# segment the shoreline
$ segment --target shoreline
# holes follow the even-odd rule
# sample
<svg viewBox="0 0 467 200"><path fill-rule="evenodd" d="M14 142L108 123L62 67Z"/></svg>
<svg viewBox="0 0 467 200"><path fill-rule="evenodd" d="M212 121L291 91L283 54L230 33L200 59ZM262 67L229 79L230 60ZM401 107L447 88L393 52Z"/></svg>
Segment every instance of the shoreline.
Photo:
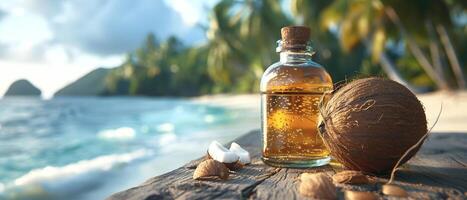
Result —
<svg viewBox="0 0 467 200"><path fill-rule="evenodd" d="M419 94L415 94L421 102L424 107L428 123L428 128L431 128L437 117L442 105L442 109L440 117L437 124L436 124L431 132L433 132L467 133L467 124L464 119L467 119L467 91L439 91L435 92ZM256 109L259 114L260 108L260 94L220 94L218 95L208 95L191 98L193 102L210 105L223 106L231 108ZM258 125L260 122L258 119Z"/></svg>
<svg viewBox="0 0 467 200"><path fill-rule="evenodd" d="M429 129L432 126L441 108L441 104L443 106L439 121L433 129L432 132L467 132L467 125L464 121L467 117L467 91L435 91L435 92L416 94L417 98L421 101L425 109ZM223 94L205 95L193 97L170 97L166 96L162 97L146 96L64 96L48 99L37 97L22 96L18 97L14 96L5 97L1 97L0 100L5 100L18 98L35 99L40 98L40 100L47 101L64 98L93 98L100 99L115 98L156 99L174 99L191 101L191 102L208 105L225 107L233 109L253 109L260 113L260 94L254 94Z"/></svg>

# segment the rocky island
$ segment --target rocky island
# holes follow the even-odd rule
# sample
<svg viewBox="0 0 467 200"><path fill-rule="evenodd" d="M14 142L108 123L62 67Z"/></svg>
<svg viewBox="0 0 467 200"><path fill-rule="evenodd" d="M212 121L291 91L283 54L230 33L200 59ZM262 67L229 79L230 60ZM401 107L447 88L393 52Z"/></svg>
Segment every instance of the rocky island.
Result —
<svg viewBox="0 0 467 200"><path fill-rule="evenodd" d="M12 83L4 95L5 96L40 96L42 92L41 91L41 90L36 87L31 83L27 80L23 79L21 79Z"/></svg>

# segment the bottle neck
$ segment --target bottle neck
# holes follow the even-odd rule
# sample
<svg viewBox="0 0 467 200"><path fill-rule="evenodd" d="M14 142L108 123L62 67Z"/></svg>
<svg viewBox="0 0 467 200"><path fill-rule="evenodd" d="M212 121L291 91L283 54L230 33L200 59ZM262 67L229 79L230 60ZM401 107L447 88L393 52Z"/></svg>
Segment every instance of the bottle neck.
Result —
<svg viewBox="0 0 467 200"><path fill-rule="evenodd" d="M312 57L313 53L309 51L281 51L280 54L280 62L283 63L288 63L292 62L296 63L299 62L299 63L303 62L307 62L312 61Z"/></svg>

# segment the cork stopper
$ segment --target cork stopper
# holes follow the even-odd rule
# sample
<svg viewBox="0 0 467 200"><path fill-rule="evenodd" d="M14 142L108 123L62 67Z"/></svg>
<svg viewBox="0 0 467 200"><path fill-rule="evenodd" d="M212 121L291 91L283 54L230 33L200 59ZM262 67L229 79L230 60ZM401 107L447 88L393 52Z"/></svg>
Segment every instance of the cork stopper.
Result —
<svg viewBox="0 0 467 200"><path fill-rule="evenodd" d="M294 48L298 46L306 46L307 42L309 41L310 35L310 30L308 27L302 26L290 26L286 27L281 28L281 36L283 48Z"/></svg>

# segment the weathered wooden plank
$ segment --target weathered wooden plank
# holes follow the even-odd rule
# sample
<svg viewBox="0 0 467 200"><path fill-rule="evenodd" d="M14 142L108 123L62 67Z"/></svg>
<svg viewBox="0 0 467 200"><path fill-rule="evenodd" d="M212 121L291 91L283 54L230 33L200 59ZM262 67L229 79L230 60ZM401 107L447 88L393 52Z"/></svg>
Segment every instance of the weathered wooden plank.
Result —
<svg viewBox="0 0 467 200"><path fill-rule="evenodd" d="M419 199L444 199L448 198L455 199L465 199L465 193L467 190L467 169L465 163L467 163L467 135L456 133L435 133L423 147L419 154L408 162L397 174L396 183L404 187L409 193L412 198ZM298 178L301 173L306 172L322 171L322 169L303 170L289 169L283 169L257 186L253 192L250 198L255 199L304 199L297 192L299 182ZM363 185L352 185L338 184L338 195L339 199L344 199L344 190L369 191L382 198L381 189L382 185L387 182L387 178L376 178L374 183ZM328 169L323 169L329 173L333 173ZM281 191L279 192L270 192L272 191Z"/></svg>
<svg viewBox="0 0 467 200"><path fill-rule="evenodd" d="M191 179L195 167L202 159L195 160L183 167L163 175L151 179L139 186L113 195L108 199L204 199L208 198L239 199L305 199L298 194L299 175L304 172L312 172L323 171L331 175L338 169L327 166L319 168L302 170L298 169L282 169L270 167L263 164L260 159L261 155L261 134L256 130L235 140L251 153L253 160L252 164L232 175L230 179L226 181L217 180L205 181L196 181ZM407 190L411 198L418 199L466 199L467 185L467 134L461 133L433 133L417 155L406 164L397 174L396 182ZM343 192L347 190L370 191L381 198L386 200L387 196L382 196L381 189L382 185L386 182L388 177L373 177L373 184L359 185L352 185L338 184L338 198L343 200Z"/></svg>
<svg viewBox="0 0 467 200"><path fill-rule="evenodd" d="M260 159L260 151L258 151L261 145L258 141L261 141L261 135L256 131L240 138L236 141L252 154L252 162L253 163L231 175L229 179L225 181L220 180L198 181L192 179L193 172L195 167L202 159L195 160L185 166L163 175L150 179L141 185L119 193L117 193L107 199L202 199L211 198L234 199L245 198L245 195L249 195L251 189L276 172L276 169L264 165Z"/></svg>

